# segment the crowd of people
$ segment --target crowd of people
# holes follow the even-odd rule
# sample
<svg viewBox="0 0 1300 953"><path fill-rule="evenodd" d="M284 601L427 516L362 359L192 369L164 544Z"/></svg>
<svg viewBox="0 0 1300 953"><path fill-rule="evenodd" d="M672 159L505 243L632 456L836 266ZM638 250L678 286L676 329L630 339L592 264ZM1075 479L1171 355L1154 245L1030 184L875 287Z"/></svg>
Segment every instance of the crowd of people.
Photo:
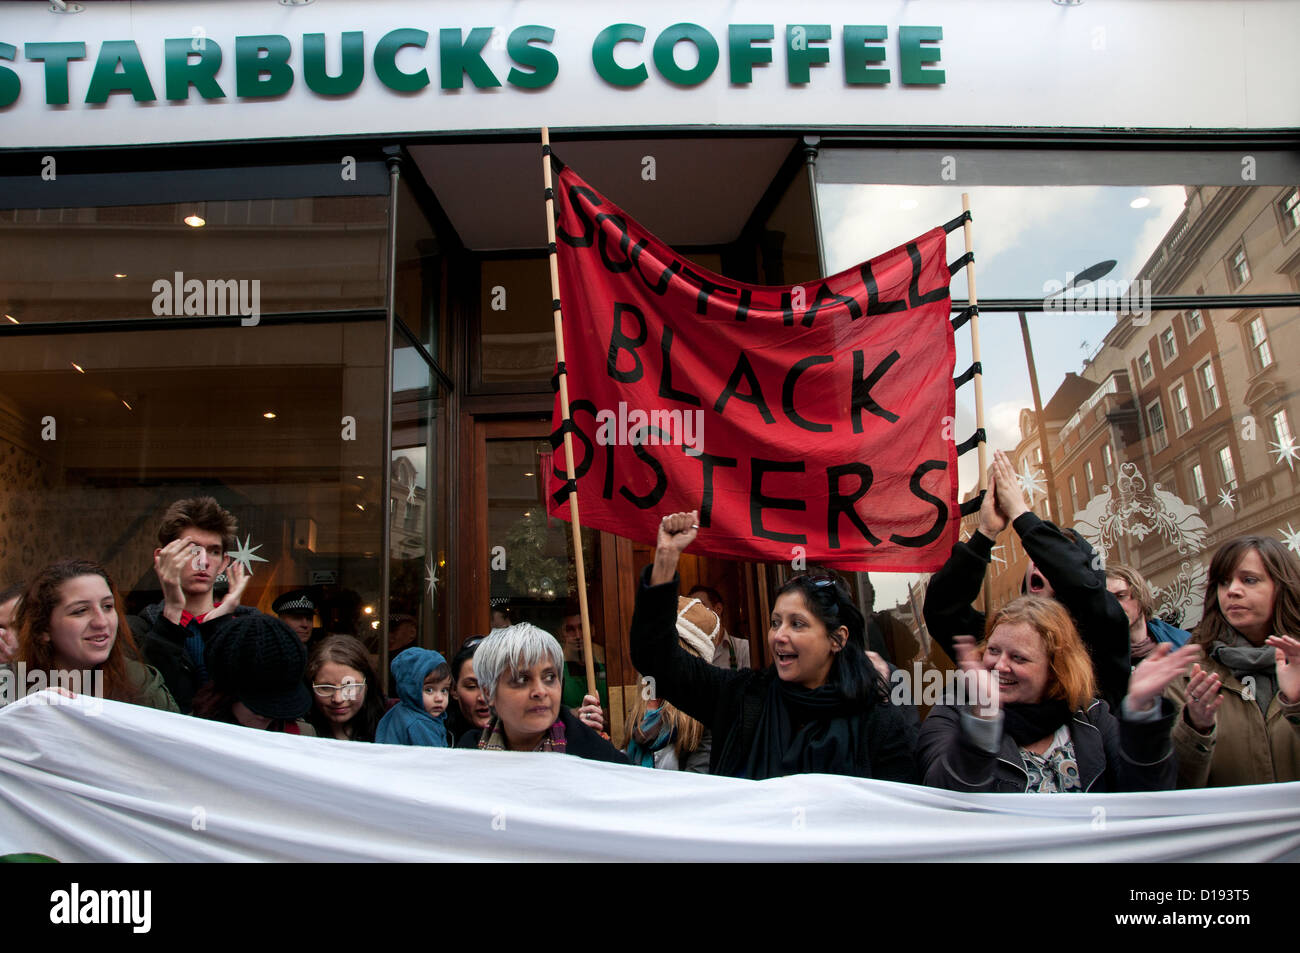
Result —
<svg viewBox="0 0 1300 953"><path fill-rule="evenodd" d="M923 609L928 630L955 662L968 692L920 714L890 693L894 668L873 650L868 621L844 581L832 573L801 573L775 592L767 640L772 664L752 667L748 642L727 635L719 593L703 585L682 596L677 564L698 533L697 513L669 513L661 519L654 557L639 579L629 637L631 658L643 681L627 715L625 748L612 744L603 659L592 659L600 680L595 694L587 693L585 649L576 613L568 614L558 635L502 615L489 635L466 638L451 658L390 635L392 699L385 697L374 655L354 636L312 632L314 604L305 589L279 595L269 616L240 603L249 577L228 555L235 545L236 520L211 497L176 501L164 515L153 560L163 599L128 618L115 583L103 567L81 559L62 559L0 592L0 663L20 664L60 686L60 672L94 672L102 697L262 730L319 736L345 742L561 754L636 766L763 779L802 773L840 774L968 791L1017 792L1140 791L1300 780L1300 562L1274 539L1251 535L1223 543L1211 560L1202 621L1189 633L1155 617L1150 588L1133 568L1102 563L1084 538L1041 519L1028 508L1006 455L997 453L974 531L930 580ZM998 536L1011 529L1031 559L1020 596L986 614L974 608ZM223 573L229 588L218 602L213 587Z"/></svg>

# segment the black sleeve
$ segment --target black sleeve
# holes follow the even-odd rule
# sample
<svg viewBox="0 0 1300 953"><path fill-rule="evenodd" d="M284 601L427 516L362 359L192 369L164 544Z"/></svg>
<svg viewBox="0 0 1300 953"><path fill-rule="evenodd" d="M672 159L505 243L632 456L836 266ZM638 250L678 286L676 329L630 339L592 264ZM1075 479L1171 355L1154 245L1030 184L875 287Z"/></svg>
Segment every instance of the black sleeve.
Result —
<svg viewBox="0 0 1300 953"><path fill-rule="evenodd" d="M1058 529L1044 522L1034 513L1028 512L1018 517L1012 525L1022 540L1026 553L1054 589L1056 598L1070 612L1091 655L1100 695L1113 709L1117 709L1127 691L1130 669L1128 622L1118 601L1106 588L1104 573L1089 554Z"/></svg>
<svg viewBox="0 0 1300 953"><path fill-rule="evenodd" d="M953 548L949 558L928 584L923 610L926 625L931 635L951 658L955 658L952 639L957 635L970 635L980 639L984 633L985 614L973 608L972 603L978 598L991 556L993 541L976 530L968 542L958 542Z"/></svg>
<svg viewBox="0 0 1300 953"><path fill-rule="evenodd" d="M464 733L457 742L455 747L462 749L477 748L478 743L481 733L481 729L476 728Z"/></svg>
<svg viewBox="0 0 1300 953"><path fill-rule="evenodd" d="M129 623L145 661L159 672L167 689L175 700L181 713L189 715L192 711L194 698L201 686L198 671L185 649L185 643L190 634L188 629L171 622L160 611L151 623L137 616L130 617Z"/></svg>
<svg viewBox="0 0 1300 953"><path fill-rule="evenodd" d="M653 587L649 582L652 567L647 566L643 571L636 597L630 632L630 653L633 664L641 674L654 679L653 689L658 697L666 700L708 728L713 728L722 687L731 679L744 673L721 669L682 650L678 642L676 619L679 578Z"/></svg>
<svg viewBox="0 0 1300 953"><path fill-rule="evenodd" d="M1179 711L1170 699L1160 697L1161 715L1159 719L1148 721L1133 721L1112 715L1104 702L1099 704L1100 716L1091 719L1101 731L1106 754L1109 790L1113 792L1128 792L1174 790L1177 782L1177 763L1173 751L1171 736Z"/></svg>
<svg viewBox="0 0 1300 953"><path fill-rule="evenodd" d="M870 753L871 775L874 779L915 784L918 778L916 755L917 729L914 708L911 719L902 708L885 702L874 706L867 727L870 734Z"/></svg>
<svg viewBox="0 0 1300 953"><path fill-rule="evenodd" d="M924 785L953 791L986 792L993 790L994 768L997 756L974 746L961 731L960 714L955 706L943 705L932 708L920 731L917 756L919 774Z"/></svg>

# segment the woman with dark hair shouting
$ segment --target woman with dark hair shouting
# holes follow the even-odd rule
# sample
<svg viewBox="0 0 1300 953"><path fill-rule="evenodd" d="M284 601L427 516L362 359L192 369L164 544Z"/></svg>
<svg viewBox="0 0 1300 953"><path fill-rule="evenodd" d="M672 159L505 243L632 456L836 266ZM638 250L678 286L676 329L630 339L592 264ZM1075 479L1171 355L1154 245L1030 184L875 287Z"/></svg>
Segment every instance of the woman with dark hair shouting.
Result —
<svg viewBox="0 0 1300 953"><path fill-rule="evenodd" d="M637 593L630 638L632 661L640 672L651 679L650 690L711 730L714 740L709 765L711 774L761 779L804 773L837 774L909 782L915 781L915 732L900 708L889 705L886 688L865 653L865 622L842 581L830 576L797 576L777 591L767 640L776 663L761 670L718 668L680 648L676 624L679 556L698 535L696 512L666 515L660 524L653 566L645 569Z"/></svg>

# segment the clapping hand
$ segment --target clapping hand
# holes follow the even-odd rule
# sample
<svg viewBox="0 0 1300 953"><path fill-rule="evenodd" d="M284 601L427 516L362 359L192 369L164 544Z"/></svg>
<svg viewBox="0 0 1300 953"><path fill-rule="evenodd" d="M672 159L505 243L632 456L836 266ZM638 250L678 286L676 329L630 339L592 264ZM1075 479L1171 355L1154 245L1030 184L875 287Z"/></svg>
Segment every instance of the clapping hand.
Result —
<svg viewBox="0 0 1300 953"><path fill-rule="evenodd" d="M252 577L244 569L242 564L236 561L231 561L225 571L229 585L228 591L221 604L209 612L203 619L206 623L227 615L232 615L239 606L244 591Z"/></svg>
<svg viewBox="0 0 1300 953"><path fill-rule="evenodd" d="M1266 639L1266 643L1276 649L1276 670L1278 689L1283 701L1292 705L1300 700L1300 641L1291 636L1282 636L1274 635Z"/></svg>
<svg viewBox="0 0 1300 953"><path fill-rule="evenodd" d="M975 698L970 700L976 717L987 719L996 719L1000 709L999 686L996 673L984 666L976 650L976 640L969 636L955 636L954 641L954 649L958 666L964 673L974 673L966 679L966 685L974 688Z"/></svg>
<svg viewBox="0 0 1300 953"><path fill-rule="evenodd" d="M1219 675L1207 672L1195 663L1186 691L1184 718L1197 730L1202 733L1207 733L1214 727L1217 712L1223 701L1220 691L1222 684Z"/></svg>
<svg viewBox="0 0 1300 953"><path fill-rule="evenodd" d="M1176 650L1168 643L1159 643L1149 656L1143 659L1130 676L1127 699L1129 710L1135 712L1149 711L1157 697L1161 695L1166 687L1183 674L1202 653L1197 645L1186 645Z"/></svg>

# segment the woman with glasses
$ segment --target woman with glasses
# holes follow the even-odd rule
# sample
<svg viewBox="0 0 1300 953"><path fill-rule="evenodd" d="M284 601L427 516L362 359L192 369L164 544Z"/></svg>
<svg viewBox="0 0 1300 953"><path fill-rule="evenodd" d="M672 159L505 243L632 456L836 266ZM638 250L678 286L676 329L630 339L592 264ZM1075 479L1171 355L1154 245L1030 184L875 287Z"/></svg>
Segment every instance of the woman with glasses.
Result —
<svg viewBox="0 0 1300 953"><path fill-rule="evenodd" d="M317 644L309 659L306 671L306 680L313 693L313 706L308 717L318 736L373 743L378 723L386 711L377 679L364 644L354 637L346 635L331 635Z"/></svg>
<svg viewBox="0 0 1300 953"><path fill-rule="evenodd" d="M885 685L865 654L865 622L843 582L831 576L797 576L777 591L767 641L775 662L764 669L723 670L684 651L677 642L678 559L699 532L696 512L666 515L660 523L654 563L644 571L637 594L630 636L632 661L643 675L651 678L654 693L713 731L710 773L757 780L803 773L827 773L909 782L915 781L914 730L899 708L889 704Z"/></svg>
<svg viewBox="0 0 1300 953"><path fill-rule="evenodd" d="M467 639L450 661L452 677L452 703L447 709L447 729L454 738L460 738L472 730L481 730L487 727L491 719L491 709L474 669L474 653L485 637L474 636Z"/></svg>

